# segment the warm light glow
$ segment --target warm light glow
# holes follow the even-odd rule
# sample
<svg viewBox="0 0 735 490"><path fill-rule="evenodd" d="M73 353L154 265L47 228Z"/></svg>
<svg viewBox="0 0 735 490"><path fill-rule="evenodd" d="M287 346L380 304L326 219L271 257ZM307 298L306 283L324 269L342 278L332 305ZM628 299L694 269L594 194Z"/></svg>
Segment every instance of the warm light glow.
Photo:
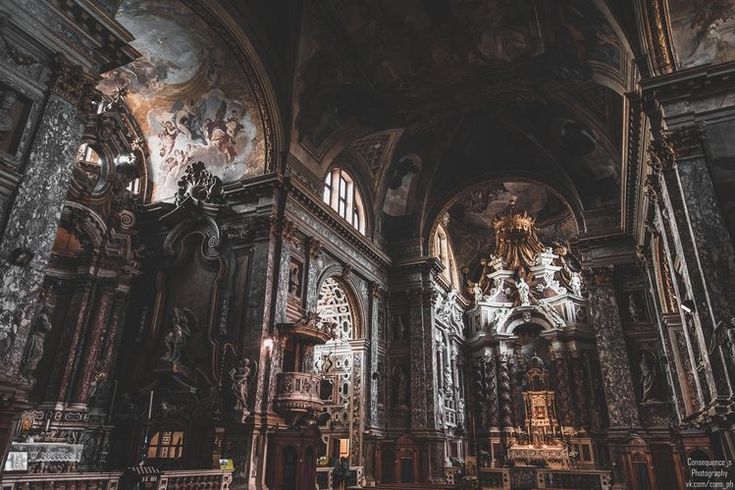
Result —
<svg viewBox="0 0 735 490"><path fill-rule="evenodd" d="M274 342L272 338L265 338L263 341L263 345L266 349L270 350L273 348Z"/></svg>

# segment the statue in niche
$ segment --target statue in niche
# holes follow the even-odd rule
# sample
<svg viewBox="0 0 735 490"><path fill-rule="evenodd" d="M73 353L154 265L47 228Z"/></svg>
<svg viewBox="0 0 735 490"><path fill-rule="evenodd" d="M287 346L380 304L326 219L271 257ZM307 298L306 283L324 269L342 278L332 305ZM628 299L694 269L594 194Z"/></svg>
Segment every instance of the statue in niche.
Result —
<svg viewBox="0 0 735 490"><path fill-rule="evenodd" d="M636 300L634 292L628 295L628 310L631 322L635 324L640 323L642 319L641 312Z"/></svg>
<svg viewBox="0 0 735 490"><path fill-rule="evenodd" d="M29 321L30 325L30 332L28 340L24 370L26 375L30 376L36 369L43 356L46 335L51 331L52 325L49 316L47 301L47 292L41 287L38 292L37 304L32 303L31 310L35 309L35 311L24 311L23 316L25 321Z"/></svg>
<svg viewBox="0 0 735 490"><path fill-rule="evenodd" d="M645 352L641 354L640 364L642 393L641 401L644 402L652 401L656 399L655 393L655 389L658 376L658 371L655 365L650 359L650 355Z"/></svg>
<svg viewBox="0 0 735 490"><path fill-rule="evenodd" d="M233 367L228 373L232 383L232 391L236 400L235 411L240 415L242 423L249 416L248 403L250 383L253 373L257 368L257 363L248 358L244 358L237 367Z"/></svg>
<svg viewBox="0 0 735 490"><path fill-rule="evenodd" d="M164 340L166 351L160 359L171 362L177 362L181 359L187 339L191 334L194 318L193 312L189 309L185 308L174 307L171 316L171 330L166 336Z"/></svg>
<svg viewBox="0 0 735 490"><path fill-rule="evenodd" d="M570 282L570 288L572 292L575 296L582 296L582 283L580 275L578 273L574 273L571 277Z"/></svg>
<svg viewBox="0 0 735 490"><path fill-rule="evenodd" d="M301 267L299 263L292 261L289 267L289 274L288 291L290 295L298 297L301 295Z"/></svg>
<svg viewBox="0 0 735 490"><path fill-rule="evenodd" d="M521 306L526 306L530 304L530 286L526 283L525 279L521 277L517 283L516 281L516 288Z"/></svg>

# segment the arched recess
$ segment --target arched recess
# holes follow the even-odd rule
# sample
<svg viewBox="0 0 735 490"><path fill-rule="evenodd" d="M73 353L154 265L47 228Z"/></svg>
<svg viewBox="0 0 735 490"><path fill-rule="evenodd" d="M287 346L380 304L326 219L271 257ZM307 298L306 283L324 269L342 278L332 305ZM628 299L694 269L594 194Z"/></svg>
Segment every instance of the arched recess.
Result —
<svg viewBox="0 0 735 490"><path fill-rule="evenodd" d="M436 200L434 206L425 214L422 227L422 247L424 251L431 252L431 241L442 221L442 217L446 216L450 208L462 198L466 193L511 181L518 182L528 182L542 187L568 207L571 213L578 232L585 229L581 204L574 194L563 193L548 183L533 178L519 177L509 174L508 177L489 178L477 183L477 181L458 186L450 192L441 200Z"/></svg>
<svg viewBox="0 0 735 490"><path fill-rule="evenodd" d="M149 148L152 189L151 199L156 201L173 199L179 177L190 162L202 161L210 172L219 177L227 184L276 170L285 147L283 126L277 95L258 53L238 22L229 15L224 7L212 2L160 0L124 0L116 19L137 38L131 43L142 53L142 57L127 65L104 74L98 88L109 97L123 90L125 102L145 136L144 143ZM169 42L160 43L162 37Z"/></svg>
<svg viewBox="0 0 735 490"><path fill-rule="evenodd" d="M354 294L354 290L342 276L326 276L320 283L316 311L323 321L335 324L335 336L325 344L314 346L314 368L333 384L331 395L325 401L325 408L330 417L324 426L320 427L326 446L327 458L347 456L351 466L361 466L362 442L364 422L366 383L364 340L362 312Z"/></svg>

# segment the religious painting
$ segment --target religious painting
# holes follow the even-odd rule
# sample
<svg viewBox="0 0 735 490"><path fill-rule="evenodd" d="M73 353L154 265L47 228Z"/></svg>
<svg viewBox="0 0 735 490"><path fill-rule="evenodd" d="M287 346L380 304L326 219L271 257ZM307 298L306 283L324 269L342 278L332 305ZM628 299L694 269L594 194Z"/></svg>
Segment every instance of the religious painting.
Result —
<svg viewBox="0 0 735 490"><path fill-rule="evenodd" d="M136 36L132 44L143 56L129 64L106 74L98 87L109 96L120 90L127 91L126 102L146 136L150 158L154 201L173 199L178 181L189 161L202 161L208 170L226 183L263 173L265 165L264 134L253 90L231 49L205 21L182 3L168 0L126 0L121 7L116 19Z"/></svg>
<svg viewBox="0 0 735 490"><path fill-rule="evenodd" d="M0 151L4 152L14 157L18 150L25 127L28 119L32 104L30 100L15 90L4 84L0 83Z"/></svg>
<svg viewBox="0 0 735 490"><path fill-rule="evenodd" d="M735 59L735 0L669 0L669 13L675 52L680 68L686 68L711 63L719 63Z"/></svg>

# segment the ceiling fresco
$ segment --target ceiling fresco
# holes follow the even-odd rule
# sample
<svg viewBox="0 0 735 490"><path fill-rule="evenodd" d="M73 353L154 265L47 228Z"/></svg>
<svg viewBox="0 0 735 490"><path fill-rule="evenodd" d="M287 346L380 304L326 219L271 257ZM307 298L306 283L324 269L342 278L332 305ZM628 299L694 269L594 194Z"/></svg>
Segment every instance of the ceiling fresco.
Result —
<svg viewBox="0 0 735 490"><path fill-rule="evenodd" d="M675 51L681 68L688 68L699 65L729 61L735 59L735 0L669 0L669 12Z"/></svg>
<svg viewBox="0 0 735 490"><path fill-rule="evenodd" d="M136 37L132 45L144 54L138 60L106 74L98 87L110 96L121 90L127 91L126 102L146 137L150 156L154 201L172 199L186 164L191 161L203 161L210 172L229 182L264 172L265 158L263 129L252 90L233 53L206 22L181 2L166 0L125 0L116 18Z"/></svg>

